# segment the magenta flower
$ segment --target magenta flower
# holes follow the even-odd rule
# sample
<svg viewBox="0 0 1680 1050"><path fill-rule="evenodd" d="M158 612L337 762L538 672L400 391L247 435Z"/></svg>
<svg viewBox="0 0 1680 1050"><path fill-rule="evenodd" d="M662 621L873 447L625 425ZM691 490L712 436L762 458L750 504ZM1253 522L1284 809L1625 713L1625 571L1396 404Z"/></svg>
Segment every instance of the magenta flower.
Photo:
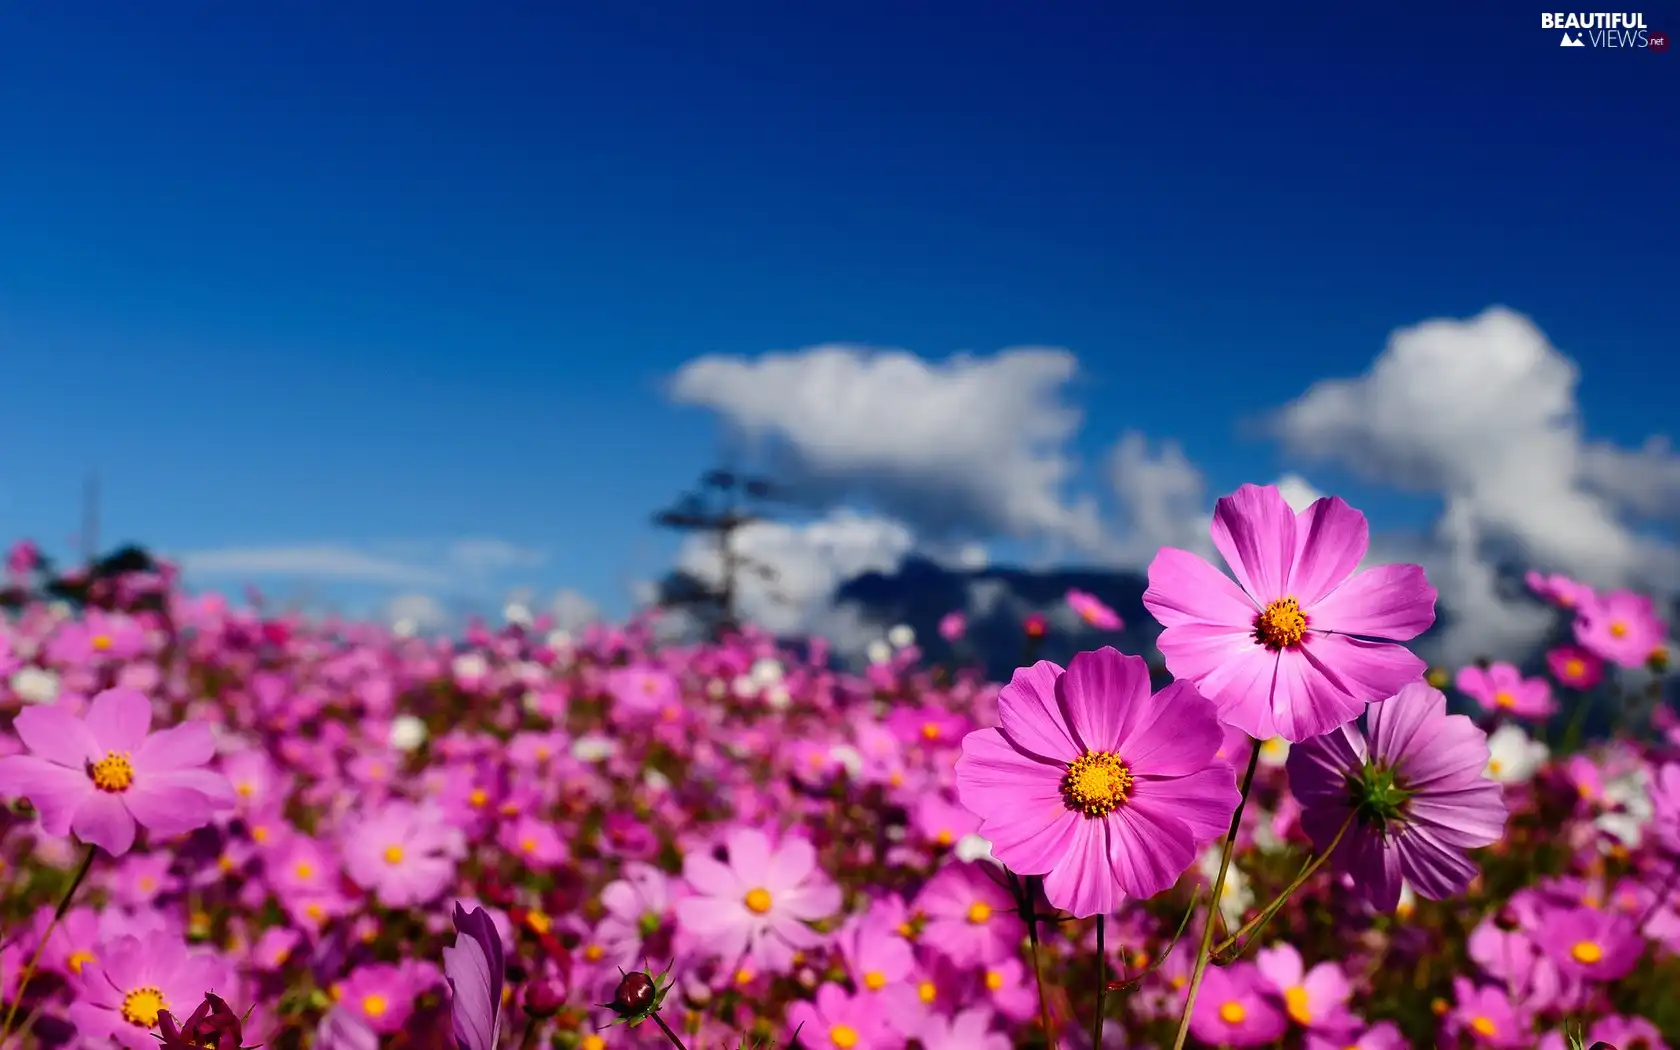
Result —
<svg viewBox="0 0 1680 1050"><path fill-rule="evenodd" d="M159 836L179 835L207 825L216 813L234 807L234 791L225 776L204 768L214 756L214 741L206 723L189 722L151 734L152 704L136 690L117 688L96 695L80 719L61 705L32 706L18 713L13 726L29 754L0 758L0 797L27 797L40 813L43 831L56 837L71 833L117 857L131 849L138 825Z"/></svg>
<svg viewBox="0 0 1680 1050"><path fill-rule="evenodd" d="M1026 932L1024 925L1014 911L1015 901L1001 883L1001 872L975 863L948 863L929 879L915 899L915 909L926 918L920 942L958 967L985 966L1015 955Z"/></svg>
<svg viewBox="0 0 1680 1050"><path fill-rule="evenodd" d="M1562 684L1577 691L1585 691L1593 689L1603 680L1604 662L1596 653L1576 645L1563 645L1550 650L1545 657L1549 672Z"/></svg>
<svg viewBox="0 0 1680 1050"><path fill-rule="evenodd" d="M727 862L720 862L704 851L691 851L684 858L683 875L697 893L676 903L677 923L711 955L719 957L732 967L745 957L763 972L782 973L790 969L795 951L813 948L823 942L823 937L806 924L835 914L841 907L841 891L817 868L815 848L805 837L790 837L774 848L764 833L753 828L737 828L726 838Z"/></svg>
<svg viewBox="0 0 1680 1050"><path fill-rule="evenodd" d="M1525 584L1535 595L1550 603L1566 609L1578 609L1594 599L1596 595L1591 587L1562 574L1555 573L1547 575L1531 570L1525 574Z"/></svg>
<svg viewBox="0 0 1680 1050"><path fill-rule="evenodd" d="M1653 826L1662 845L1676 855L1680 855L1680 762L1671 762L1662 766L1655 772L1650 790L1653 809Z"/></svg>
<svg viewBox="0 0 1680 1050"><path fill-rule="evenodd" d="M1454 979L1456 1003L1445 1019L1444 1027L1453 1043L1461 1036L1469 1037L1475 1045L1503 1050L1526 1050L1534 1045L1533 1018L1515 1003L1504 990L1490 986L1478 986L1462 976Z"/></svg>
<svg viewBox="0 0 1680 1050"><path fill-rule="evenodd" d="M1547 719L1557 711L1557 704L1552 698L1550 684L1543 678L1524 678L1514 665L1507 663L1492 663L1486 669L1473 665L1463 667L1457 674L1455 684L1460 691L1471 697L1492 713L1505 713L1523 718Z"/></svg>
<svg viewBox="0 0 1680 1050"><path fill-rule="evenodd" d="M802 999L790 1005L787 1011L788 1030L799 1030L799 1045L820 1050L883 1050L892 1045L902 1045L902 1039L896 1040L886 1027L883 1016L870 997L850 995L838 985L826 983L817 988L814 1002Z"/></svg>
<svg viewBox="0 0 1680 1050"><path fill-rule="evenodd" d="M1366 736L1355 723L1292 748L1287 764L1291 792L1302 806L1301 825L1318 850L1327 848L1351 813L1353 818L1331 862L1354 876L1355 885L1377 910L1393 911L1399 902L1403 879L1420 896L1438 901L1463 890L1478 870L1466 852L1500 840L1507 811L1501 787L1483 775L1490 757L1485 734L1465 715L1447 715L1445 695L1421 683L1413 683L1391 699L1369 705Z"/></svg>
<svg viewBox="0 0 1680 1050"><path fill-rule="evenodd" d="M204 950L190 951L177 933L167 932L138 937L125 936L103 945L100 959L85 963L76 980L78 995L67 1013L83 1040L114 1039L131 1050L156 1050L160 1014L166 1010L185 1016L204 1000L205 992L228 989L232 982L230 970L216 953Z"/></svg>
<svg viewBox="0 0 1680 1050"><path fill-rule="evenodd" d="M372 891L383 905L396 908L431 902L441 896L455 876L457 862L465 853L465 844L459 831L439 820L435 810L396 800L384 803L375 812L348 819L340 842L346 874L360 887Z"/></svg>
<svg viewBox="0 0 1680 1050"><path fill-rule="evenodd" d="M1173 885L1194 860L1199 846L1225 833L1239 799L1233 768L1215 757L1224 739L1213 706L1184 681L1151 695L1146 661L1106 647L1076 655L1066 670L1046 660L1017 671L998 697L1000 727L974 731L966 737L955 769L958 798L981 819L980 835L991 842L993 856L1018 874L1043 875L1048 902L1081 917L1114 911L1125 897L1148 898Z"/></svg>
<svg viewBox="0 0 1680 1050"><path fill-rule="evenodd" d="M1071 587L1066 593L1065 599L1069 607L1089 626L1102 631L1119 631L1123 626L1123 621L1115 611L1092 594Z"/></svg>
<svg viewBox="0 0 1680 1050"><path fill-rule="evenodd" d="M878 906L870 911L853 917L842 927L836 940L836 945L849 973L860 992L877 992L907 979L914 966L914 955L910 944L898 931L898 916Z"/></svg>
<svg viewBox="0 0 1680 1050"><path fill-rule="evenodd" d="M1425 663L1401 645L1367 639L1411 640L1434 623L1436 594L1418 565L1386 565L1355 573L1368 548L1367 518L1338 498L1321 499L1297 515L1276 488L1246 485L1216 503L1212 540L1236 577L1235 583L1197 555L1174 548L1162 548L1151 565L1144 603L1164 628L1157 644L1174 676L1191 682L1217 705L1222 720L1261 740L1280 735L1292 744L1316 737L1358 718L1366 702L1387 697L1423 675Z"/></svg>
<svg viewBox="0 0 1680 1050"><path fill-rule="evenodd" d="M1533 932L1540 946L1564 974L1602 982L1615 981L1630 974L1638 963L1644 948L1644 941L1633 917L1621 912L1587 907L1549 910Z"/></svg>
<svg viewBox="0 0 1680 1050"><path fill-rule="evenodd" d="M1657 615L1652 597L1625 590L1619 590L1595 597L1578 608L1574 626L1575 639L1580 645L1604 659L1623 667L1634 668L1643 666L1662 649L1666 636L1666 625Z"/></svg>
<svg viewBox="0 0 1680 1050"><path fill-rule="evenodd" d="M954 610L941 617L938 626L938 634L948 642L954 642L960 639L966 633L967 623L965 614L960 610Z"/></svg>
<svg viewBox="0 0 1680 1050"><path fill-rule="evenodd" d="M443 949L444 973L452 994L451 1011L453 1028L458 1050L497 1050L505 977L503 948L500 936L489 913L479 906L469 913L458 903L454 907L453 921L457 936L453 946Z"/></svg>
<svg viewBox="0 0 1680 1050"><path fill-rule="evenodd" d="M1353 990L1347 978L1334 962L1322 962L1307 970L1297 949L1285 942L1259 951L1255 960L1259 972L1281 1000L1287 1017L1305 1029L1332 1032L1345 1031L1357 1024L1346 1007Z"/></svg>
<svg viewBox="0 0 1680 1050"><path fill-rule="evenodd" d="M1269 986L1253 963L1240 962L1227 967L1208 967L1191 1018L1191 1033L1200 1041L1211 1046L1236 1047L1262 1046L1280 1039L1288 1028L1288 1021L1268 995Z"/></svg>
<svg viewBox="0 0 1680 1050"><path fill-rule="evenodd" d="M939 1014L931 1014L918 1033L919 1041L924 1050L1010 1050L1011 1044L1007 1034L991 1030L992 1014L982 1006L963 1010L948 1018Z"/></svg>

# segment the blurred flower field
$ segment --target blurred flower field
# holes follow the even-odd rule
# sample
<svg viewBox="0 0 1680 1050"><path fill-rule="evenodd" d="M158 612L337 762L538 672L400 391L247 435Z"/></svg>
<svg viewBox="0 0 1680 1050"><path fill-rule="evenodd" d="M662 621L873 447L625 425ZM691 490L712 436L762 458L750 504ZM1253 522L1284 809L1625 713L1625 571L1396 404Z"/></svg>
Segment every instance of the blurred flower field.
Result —
<svg viewBox="0 0 1680 1050"><path fill-rule="evenodd" d="M1680 1046L1680 718L1661 701L1669 631L1649 598L1531 574L1533 599L1556 607L1558 638L1536 675L1501 662L1429 669L1405 646L1434 622L1434 592L1415 565L1365 570L1365 518L1335 499L1292 513L1275 490L1247 486L1219 503L1213 536L1227 566L1163 549L1144 603L1162 626L1160 663L1101 647L1060 666L1034 660L1046 620L1023 624L1021 668L1009 684L927 661L904 629L859 672L838 671L821 641L791 649L749 628L709 645L659 645L651 618L567 635L536 618L432 640L359 623L312 622L181 590L168 568L98 579L80 604L49 599L31 547L14 548L0 654L4 1040L21 1047L534 1048L805 1046L809 1050L1005 1050L1010 1047L1559 1048L1603 1042L1622 1049ZM1068 604L1096 630L1117 630L1121 619L1092 595L1073 592ZM965 631L956 612L939 625L948 640Z"/></svg>

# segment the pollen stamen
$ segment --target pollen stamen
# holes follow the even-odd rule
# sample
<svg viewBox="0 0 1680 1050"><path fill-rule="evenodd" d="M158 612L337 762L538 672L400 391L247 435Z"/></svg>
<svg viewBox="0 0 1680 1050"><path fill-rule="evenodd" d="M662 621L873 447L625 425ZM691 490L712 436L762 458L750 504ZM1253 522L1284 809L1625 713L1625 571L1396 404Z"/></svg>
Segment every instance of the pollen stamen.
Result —
<svg viewBox="0 0 1680 1050"><path fill-rule="evenodd" d="M1115 753L1104 751L1090 751L1069 764L1061 785L1061 793L1068 809L1080 812L1090 818L1103 817L1125 802L1133 785L1133 777L1127 764Z"/></svg>
<svg viewBox="0 0 1680 1050"><path fill-rule="evenodd" d="M88 774L97 790L108 793L121 793L127 791L133 783L134 773L130 753L109 751L104 758L88 765Z"/></svg>
<svg viewBox="0 0 1680 1050"><path fill-rule="evenodd" d="M1280 651L1298 646L1304 637L1307 629L1307 618L1294 597L1285 597L1271 602L1256 618L1254 625L1254 637L1258 643L1273 651Z"/></svg>

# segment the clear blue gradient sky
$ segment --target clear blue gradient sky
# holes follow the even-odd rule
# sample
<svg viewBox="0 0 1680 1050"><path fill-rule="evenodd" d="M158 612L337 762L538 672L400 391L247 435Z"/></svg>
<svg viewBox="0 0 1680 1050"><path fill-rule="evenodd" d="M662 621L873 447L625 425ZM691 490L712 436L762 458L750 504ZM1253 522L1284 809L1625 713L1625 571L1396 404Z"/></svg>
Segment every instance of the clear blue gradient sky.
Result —
<svg viewBox="0 0 1680 1050"><path fill-rule="evenodd" d="M713 460L716 420L669 404L663 383L686 360L844 341L906 348L931 358L1020 344L1067 346L1081 358L1082 451L1093 460L1125 427L1179 439L1218 492L1286 465L1237 423L1296 397L1317 378L1362 373L1395 327L1505 304L1528 315L1583 368L1581 403L1594 435L1629 444L1674 425L1680 218L1680 54L1560 48L1531 5L1245 5L1180 14L1172 4L717 3L500 5L45 3L0 9L0 531L61 548L76 529L83 471L104 477L106 534L170 550L494 537L552 552L530 582L573 586L615 605L624 579L656 573L670 547L645 527L647 513ZM1680 31L1675 7L1647 19Z"/></svg>

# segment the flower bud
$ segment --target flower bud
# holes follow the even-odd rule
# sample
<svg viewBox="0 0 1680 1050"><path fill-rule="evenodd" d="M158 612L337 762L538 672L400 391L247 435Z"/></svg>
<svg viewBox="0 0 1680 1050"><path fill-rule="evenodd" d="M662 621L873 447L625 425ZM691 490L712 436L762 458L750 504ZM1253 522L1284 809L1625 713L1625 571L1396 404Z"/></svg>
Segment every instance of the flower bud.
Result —
<svg viewBox="0 0 1680 1050"><path fill-rule="evenodd" d="M541 1019L552 1017L564 1007L566 998L564 989L558 981L544 977L530 982L524 987L523 1009L530 1016Z"/></svg>
<svg viewBox="0 0 1680 1050"><path fill-rule="evenodd" d="M642 1015L650 1011L656 1000L658 989L653 979L647 973L636 971L625 975L616 988L613 999L609 1005L622 1016Z"/></svg>

